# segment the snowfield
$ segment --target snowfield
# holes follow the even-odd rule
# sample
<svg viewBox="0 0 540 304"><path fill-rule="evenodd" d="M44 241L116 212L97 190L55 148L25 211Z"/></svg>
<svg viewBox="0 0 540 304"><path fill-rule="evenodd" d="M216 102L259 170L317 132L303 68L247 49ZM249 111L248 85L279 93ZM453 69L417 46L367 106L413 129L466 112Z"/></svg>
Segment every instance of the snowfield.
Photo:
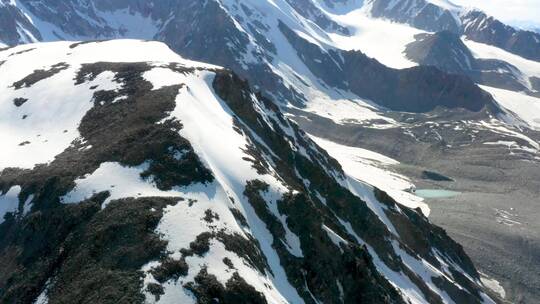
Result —
<svg viewBox="0 0 540 304"><path fill-rule="evenodd" d="M406 58L404 52L407 45L415 40L414 35L424 32L407 25L395 23L380 19L370 18L367 14L364 9L359 8L342 15L335 15L328 13L332 20L336 21L352 30L350 35L344 35L336 33L329 33L330 43L338 48L345 50L360 50L368 56L377 60L387 66L399 69L412 67L418 65Z"/></svg>
<svg viewBox="0 0 540 304"><path fill-rule="evenodd" d="M525 94L486 86L482 86L483 89L492 94L499 104L505 109L524 121L529 126L537 130L540 130L540 98L529 96Z"/></svg>
<svg viewBox="0 0 540 304"><path fill-rule="evenodd" d="M164 44L156 42L142 42L134 40L113 40L97 44L91 43L73 48L69 48L76 42L60 42L23 45L0 52L0 61L6 61L1 67L0 80L0 89L3 93L0 97L0 140L4 149L0 149L0 169L10 166L32 169L35 165L52 161L56 155L65 150L79 135L77 128L80 121L84 115L92 106L93 87L105 90L111 90L120 88L113 80L114 75L110 73L100 74L95 80L77 86L73 84L76 73L83 64L95 62L147 62L159 58L159 62L152 62L157 65L170 62L178 62L184 65L211 68L215 66L188 61L174 53ZM38 82L28 87L15 88L13 84L32 74L36 69L51 70L56 64L69 62L66 68L48 78L46 82ZM21 105L17 107L14 103L17 98L27 100ZM37 67L33 58L40 58ZM125 52L136 48L138 52Z"/></svg>
<svg viewBox="0 0 540 304"><path fill-rule="evenodd" d="M425 216L429 216L430 210L428 205L419 197L406 191L414 186L408 178L402 175L393 172L389 167L393 165L398 165L399 162L383 155L367 150L361 148L345 146L323 139L312 136L313 140L327 151L340 162L346 173L352 178L363 182L367 185L373 185L385 191L401 204L413 209L420 207Z"/></svg>
<svg viewBox="0 0 540 304"><path fill-rule="evenodd" d="M19 186L15 186L11 188L7 191L7 192L1 195L0 196L0 225L4 220L4 216L9 212L16 212L18 208L19 202L19 198L18 198L20 191L21 190Z"/></svg>
<svg viewBox="0 0 540 304"><path fill-rule="evenodd" d="M501 49L493 46L473 41L463 38L462 40L466 45L472 52L475 58L488 59L495 59L502 60L516 67L525 74L530 77L533 76L540 77L540 62L535 61L526 59L520 56L513 54Z"/></svg>

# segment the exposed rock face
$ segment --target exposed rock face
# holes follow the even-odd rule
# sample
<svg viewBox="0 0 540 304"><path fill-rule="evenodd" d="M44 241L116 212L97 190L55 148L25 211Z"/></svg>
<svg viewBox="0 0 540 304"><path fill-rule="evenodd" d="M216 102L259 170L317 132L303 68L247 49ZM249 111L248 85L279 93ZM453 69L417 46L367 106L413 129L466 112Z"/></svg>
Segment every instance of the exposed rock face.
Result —
<svg viewBox="0 0 540 304"><path fill-rule="evenodd" d="M32 38L41 39L41 37L38 29L36 29L26 17L21 10L16 7L11 5L9 0L0 0L0 41L8 45L15 45L22 42L28 41L32 41ZM28 32L21 31L21 28L27 28Z"/></svg>
<svg viewBox="0 0 540 304"><path fill-rule="evenodd" d="M416 36L416 41L408 45L405 52L410 59L422 65L436 66L442 70L457 74L467 74L468 72L477 68L476 60L470 51L461 40L459 36L449 31L443 31L432 34L420 34Z"/></svg>
<svg viewBox="0 0 540 304"><path fill-rule="evenodd" d="M462 16L463 24L463 32L469 39L498 47L531 60L540 61L540 34L532 31L518 30L510 26L504 24L495 18L491 17L480 11L471 11Z"/></svg>
<svg viewBox="0 0 540 304"><path fill-rule="evenodd" d="M248 84L228 70L182 59L159 44L148 42L113 41L81 44L58 43L16 55L24 46L2 51L0 73L10 76L12 82L28 78L39 66L20 66L20 62L38 62L50 67L64 61L68 67L48 77L39 77L19 88L8 86L2 88L0 116L9 111L28 111L29 118L36 127L43 122L31 106L42 101L32 93L42 86L62 88L68 98L59 103L48 99L52 112L78 105L71 113L79 122L76 126L78 134L68 146L47 163L1 169L0 178L0 204L9 203L0 223L0 264L5 271L0 274L0 298L2 302L29 303L37 298L53 303L139 303L173 299L183 303L206 303L217 299L221 303L317 303L405 303L418 298L430 303L480 303L488 301L474 266L461 247L449 238L443 230L430 224L420 211L402 207L384 192L359 182L346 175L336 161L314 143L269 100L251 92ZM30 98L19 107L13 104L11 95L24 93ZM138 50L128 56L118 52L126 47ZM9 121L10 127L18 128L18 121ZM10 153L12 140L2 153ZM16 149L29 149L36 142ZM35 55L42 61L28 61ZM63 141L50 137L54 143Z"/></svg>
<svg viewBox="0 0 540 304"><path fill-rule="evenodd" d="M536 91L540 91L540 78L538 77L532 77L528 80L530 80L532 86Z"/></svg>
<svg viewBox="0 0 540 304"><path fill-rule="evenodd" d="M284 24L280 24L281 30L312 72L329 84L344 89L348 89L360 96L374 101L387 108L398 111L423 112L431 111L440 106L450 108L462 108L474 111L479 111L485 107L496 108L494 102L491 97L476 86L469 78L459 75L448 74L432 67L424 66L401 70L391 69L357 51L342 52L338 50L334 50L324 53L316 45L312 44L298 36Z"/></svg>
<svg viewBox="0 0 540 304"><path fill-rule="evenodd" d="M455 15L453 11L447 8L438 6L430 1L424 0L401 1L383 0L368 0L366 5L373 16L379 18L387 18L402 23L406 23L418 28L436 32L445 30L457 33L461 31L461 22Z"/></svg>
<svg viewBox="0 0 540 304"><path fill-rule="evenodd" d="M467 75L477 83L514 91L529 91L524 80L526 77L515 67L501 60L489 59L476 59L458 35L447 31L430 34L417 34L416 41L408 45L405 51L408 58L421 65L434 66L444 71L455 74Z"/></svg>

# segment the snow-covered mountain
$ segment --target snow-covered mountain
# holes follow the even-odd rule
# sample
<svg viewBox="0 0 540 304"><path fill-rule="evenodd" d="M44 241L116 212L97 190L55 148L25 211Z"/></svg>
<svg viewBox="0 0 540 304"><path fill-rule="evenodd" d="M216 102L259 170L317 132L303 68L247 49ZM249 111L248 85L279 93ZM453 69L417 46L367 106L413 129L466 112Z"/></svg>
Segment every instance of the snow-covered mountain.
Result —
<svg viewBox="0 0 540 304"><path fill-rule="evenodd" d="M71 1L49 0L0 0L0 43L8 46L45 41L84 41L129 38L161 41L184 58L225 67L249 82L252 91L275 103L286 117L294 121L343 165L344 174L382 189L399 202L413 208L421 207L424 214L429 214L429 208L422 200L407 191L423 172L433 170L443 173L481 193L477 185L484 180L502 182L493 188L505 193L500 201L515 201L515 189L522 189L525 181L534 183L540 160L540 90L539 35L507 26L479 11L457 6L445 0L259 0L255 1L227 0L85 0ZM10 117L5 137L10 146L3 152L10 156L0 160L3 167L13 166L30 170L37 164L50 162L84 133L74 131L89 108L79 108L78 104L61 111L42 111L42 106L24 101L31 98L9 93L6 117ZM71 50L50 43L58 52L50 63L41 62L12 76L2 86L22 89L45 76L49 81L83 63L65 55L92 45L103 52L86 58L87 62L180 61L170 53L145 48L143 43L123 42L117 58L109 43L81 44ZM497 272L491 268L493 256L503 256L496 250L477 252L475 244L466 248L484 271L516 286L527 285L533 298L540 293L534 280L507 274L515 273L512 265L504 264ZM147 170L141 164L113 158L129 171L114 166L90 166L70 181L83 180L81 176L97 171L98 176L89 180L93 183L112 172L129 179L134 170ZM32 92L36 98L44 94L55 100L93 99L94 93L77 91L84 83L62 92L53 84L40 82L44 86ZM0 68L19 56L26 65L41 59L38 51L48 45L3 50ZM98 101L122 100L122 89L114 78L121 66L114 66L93 80L109 83L106 88L120 93L99 93ZM466 241L496 234L491 230L469 237L469 231L482 231L477 227L466 226ZM500 168L528 171L526 177L500 176ZM470 198L484 214L500 213L477 202L482 199ZM534 267L526 263L517 266L521 272L534 272ZM538 195L533 183L530 195L519 199L525 201ZM31 141L36 129L46 139ZM432 292L423 287L415 288L424 296ZM501 240L515 239L505 233L496 236ZM252 130L263 140L267 131ZM84 193L72 193L74 200L86 197ZM520 243L540 244L540 240L535 238ZM534 218L534 212L527 210L522 213ZM102 122L89 125L88 130L100 126ZM11 196L19 189L5 189ZM136 70L146 71L147 67L137 65ZM262 150L274 150L280 147L269 146ZM13 133L13 124L22 127ZM307 283L316 298L320 296ZM37 114L44 119L33 122ZM495 247L520 247L506 244ZM215 142L229 137L217 136ZM204 65L203 69L221 69ZM522 260L535 261L529 255ZM240 116L234 108L230 114ZM23 109L33 109L31 115Z"/></svg>
<svg viewBox="0 0 540 304"><path fill-rule="evenodd" d="M473 265L458 244L451 240L441 228L431 225L421 212L401 206L385 193L344 173L340 165L279 111L272 102L250 91L248 84L226 69L183 59L161 43L130 40L84 43L60 42L18 46L0 52L0 131L2 138L0 187L1 191L0 254L0 297L4 303L140 303L145 302L170 303L241 303L491 303Z"/></svg>

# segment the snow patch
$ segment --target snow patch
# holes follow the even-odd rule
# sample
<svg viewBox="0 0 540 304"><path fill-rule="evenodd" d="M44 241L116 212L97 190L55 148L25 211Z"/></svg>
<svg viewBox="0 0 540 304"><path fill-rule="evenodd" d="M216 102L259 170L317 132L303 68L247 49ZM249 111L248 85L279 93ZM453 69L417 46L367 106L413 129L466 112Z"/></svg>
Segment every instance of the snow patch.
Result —
<svg viewBox="0 0 540 304"><path fill-rule="evenodd" d="M19 195L21 190L21 186L13 186L4 194L0 196L0 224L4 223L4 218L7 213L13 213L17 212L19 205Z"/></svg>
<svg viewBox="0 0 540 304"><path fill-rule="evenodd" d="M540 130L540 98L529 96L522 93L485 86L481 86L481 88L491 93L497 102L504 108L510 111L526 122L530 126L536 130Z"/></svg>
<svg viewBox="0 0 540 304"><path fill-rule="evenodd" d="M110 195L103 204L103 208L112 200L130 197L179 197L180 193L174 190L168 191L159 190L151 181L146 181L141 178L140 174L148 168L147 163L136 167L127 167L117 163L107 162L101 164L99 168L92 173L80 178L75 181L76 185L74 189L60 199L65 204L73 203L77 203L91 197L96 194L105 191L109 191Z"/></svg>
<svg viewBox="0 0 540 304"><path fill-rule="evenodd" d="M341 164L346 174L353 178L366 184L372 185L386 192L399 203L405 206L413 209L420 208L425 216L429 216L430 210L428 206L421 198L410 193L404 190L410 189L413 185L407 177L393 172L389 167L399 164L399 162L383 155L365 149L342 145L320 138L309 135L315 142L324 149Z"/></svg>
<svg viewBox="0 0 540 304"><path fill-rule="evenodd" d="M490 277L483 273L480 273L481 277L481 281L483 285L500 296L503 299L507 298L506 297L506 292L505 290L500 283L500 282Z"/></svg>

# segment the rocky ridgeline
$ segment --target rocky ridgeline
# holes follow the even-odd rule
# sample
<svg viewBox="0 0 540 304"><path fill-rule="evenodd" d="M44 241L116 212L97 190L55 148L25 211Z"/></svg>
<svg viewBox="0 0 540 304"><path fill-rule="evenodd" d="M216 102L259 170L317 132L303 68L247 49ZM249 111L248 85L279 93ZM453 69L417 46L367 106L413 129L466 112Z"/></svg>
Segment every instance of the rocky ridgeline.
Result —
<svg viewBox="0 0 540 304"><path fill-rule="evenodd" d="M31 303L35 300L51 303L132 303L177 301L235 303L317 303L404 303L416 298L429 303L476 303L489 302L474 266L461 247L425 218L420 211L401 206L385 193L347 177L337 162L316 145L269 100L250 91L249 84L228 70L178 59L168 62L160 61L173 53L160 54L164 48L156 43L123 41L80 44L59 43L45 47L35 45L33 51L17 54L24 46L2 51L0 74L5 75L14 67L13 59L36 63L25 67L28 75L15 74L3 90L2 111L22 111L41 101L32 91L43 85L61 88L66 92L74 90L80 99L51 103L50 111L61 111L72 103L89 106L88 110L72 114L81 116L77 129L79 135L60 153L47 162L26 168L8 166L0 172L0 200L17 189L16 204L4 214L0 227L0 264L5 271L0 272L0 300L7 303ZM122 56L126 62L113 61L119 43L127 43L135 49L149 51L138 57ZM48 53L62 58L48 57L49 68L43 68L39 60L29 61L32 56L45 59ZM27 102L17 107L9 96L27 96ZM39 126L39 113L28 113L30 121ZM109 167L117 168L116 174L96 174ZM212 123L197 125L207 117L213 117ZM11 125L15 130L22 125L17 119ZM28 148L37 143L31 142L17 149ZM217 139L206 128L223 136Z"/></svg>

